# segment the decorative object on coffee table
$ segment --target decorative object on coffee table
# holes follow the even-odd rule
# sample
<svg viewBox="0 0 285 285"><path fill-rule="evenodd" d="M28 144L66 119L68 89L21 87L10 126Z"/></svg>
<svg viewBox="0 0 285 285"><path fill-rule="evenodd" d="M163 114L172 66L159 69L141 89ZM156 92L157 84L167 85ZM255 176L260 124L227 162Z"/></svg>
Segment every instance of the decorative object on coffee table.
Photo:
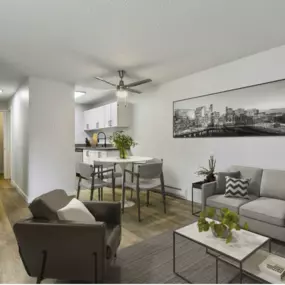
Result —
<svg viewBox="0 0 285 285"><path fill-rule="evenodd" d="M120 153L120 158L122 159L126 159L127 157L127 150L128 150L132 147L136 146L137 144L133 139L133 138L128 135L127 135L122 131L118 131L120 132L115 132L110 138L110 140L115 147L118 148L118 149Z"/></svg>
<svg viewBox="0 0 285 285"><path fill-rule="evenodd" d="M197 224L199 232L207 231L211 229L213 234L215 237L225 239L227 244L232 241L232 230L234 229L238 231L241 229L239 222L239 216L237 213L233 212L226 208L220 209L220 214L216 214L216 208L208 208L208 209L200 213L200 217ZM216 215L218 222L211 220L207 220L207 218L213 219ZM246 222L243 227L246 230L248 230L248 225Z"/></svg>
<svg viewBox="0 0 285 285"><path fill-rule="evenodd" d="M200 171L199 169L196 173L197 174L200 176L205 176L204 182L207 183L207 182L211 182L216 181L215 172L216 160L215 160L213 155L211 155L209 161L208 159L209 168L210 169L208 169L204 167L200 167Z"/></svg>

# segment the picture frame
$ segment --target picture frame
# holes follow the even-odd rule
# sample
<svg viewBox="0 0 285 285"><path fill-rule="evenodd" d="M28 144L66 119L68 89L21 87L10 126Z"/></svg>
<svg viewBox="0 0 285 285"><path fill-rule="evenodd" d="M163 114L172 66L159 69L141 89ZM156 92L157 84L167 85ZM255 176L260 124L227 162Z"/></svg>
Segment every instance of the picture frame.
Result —
<svg viewBox="0 0 285 285"><path fill-rule="evenodd" d="M184 99L173 101L173 138L202 138L233 137L274 136L285 136L285 79L281 79L273 81L237 88L222 91Z"/></svg>

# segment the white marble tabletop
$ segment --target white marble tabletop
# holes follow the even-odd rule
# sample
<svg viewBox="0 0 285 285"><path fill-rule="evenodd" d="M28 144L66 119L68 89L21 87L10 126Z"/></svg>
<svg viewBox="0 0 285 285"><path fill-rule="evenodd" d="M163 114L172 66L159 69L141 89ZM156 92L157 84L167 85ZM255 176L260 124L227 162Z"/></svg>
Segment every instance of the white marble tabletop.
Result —
<svg viewBox="0 0 285 285"><path fill-rule="evenodd" d="M269 241L270 238L257 234L247 231L241 229L240 231L232 230L233 238L231 242L227 244L225 240L220 238L214 237L210 228L208 232L199 232L197 222L181 228L175 231L177 233L185 237L197 242L210 248L218 251L239 261L243 261L246 257L262 245Z"/></svg>

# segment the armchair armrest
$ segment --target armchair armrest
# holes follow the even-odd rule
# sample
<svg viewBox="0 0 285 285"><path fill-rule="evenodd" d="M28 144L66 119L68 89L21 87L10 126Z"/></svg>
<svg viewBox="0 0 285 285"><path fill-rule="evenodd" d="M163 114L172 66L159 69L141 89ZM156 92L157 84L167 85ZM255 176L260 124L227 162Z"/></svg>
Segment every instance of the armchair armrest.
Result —
<svg viewBox="0 0 285 285"><path fill-rule="evenodd" d="M207 198L213 195L214 195L216 188L217 182L215 181L213 182L205 183L202 185L201 194L202 210L203 212L206 208L206 202Z"/></svg>
<svg viewBox="0 0 285 285"><path fill-rule="evenodd" d="M29 219L18 222L14 225L14 231L19 247L21 258L29 275L32 276L39 276L39 271L43 262L43 255L45 255L46 261L45 263L44 278L50 278L68 280L85 280L94 281L94 270L90 269L96 265L97 274L96 278L100 280L105 272L106 250L106 225L102 222L96 222L96 224L88 224L59 221L38 221L34 219ZM77 266L79 261L85 266Z"/></svg>
<svg viewBox="0 0 285 285"><path fill-rule="evenodd" d="M121 225L121 203L119 202L113 202L93 201L83 201L84 204L94 217L95 217L97 221L101 221L105 222L109 224Z"/></svg>

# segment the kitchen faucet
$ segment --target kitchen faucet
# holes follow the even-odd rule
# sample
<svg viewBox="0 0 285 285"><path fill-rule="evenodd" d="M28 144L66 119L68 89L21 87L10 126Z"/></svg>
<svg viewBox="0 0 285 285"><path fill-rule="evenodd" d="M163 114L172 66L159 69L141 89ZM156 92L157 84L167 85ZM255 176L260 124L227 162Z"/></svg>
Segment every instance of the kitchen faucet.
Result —
<svg viewBox="0 0 285 285"><path fill-rule="evenodd" d="M98 144L100 139L99 137L101 133L102 134L104 135L104 147L106 147L106 134L104 132L99 132L97 135Z"/></svg>

